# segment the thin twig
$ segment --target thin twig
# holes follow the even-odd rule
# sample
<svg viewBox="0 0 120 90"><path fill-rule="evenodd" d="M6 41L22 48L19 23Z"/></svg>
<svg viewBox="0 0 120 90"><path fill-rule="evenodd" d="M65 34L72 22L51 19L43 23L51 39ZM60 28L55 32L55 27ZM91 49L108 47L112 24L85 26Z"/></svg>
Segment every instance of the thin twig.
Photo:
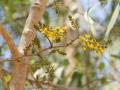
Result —
<svg viewBox="0 0 120 90"><path fill-rule="evenodd" d="M57 48L61 48L68 47L70 45L79 38L79 36L77 37L76 38L72 40L68 43L64 45L55 46L53 47L49 47L39 51L38 53L41 53L50 49Z"/></svg>
<svg viewBox="0 0 120 90"><path fill-rule="evenodd" d="M24 63L19 60L20 59L24 57L33 56L39 56L40 54L41 53L54 48L64 48L70 46L68 45L73 45L71 44L79 38L79 36L77 37L76 38L72 40L68 43L64 45L55 46L53 47L49 47L39 51L35 54L25 55L15 58L13 58L15 57L11 58L11 60L10 59L0 60L0 63L9 62L9 61L13 60L17 60L15 61L20 62L24 64L28 64L26 63Z"/></svg>
<svg viewBox="0 0 120 90"><path fill-rule="evenodd" d="M46 36L47 40L48 39L50 46L51 47L53 47L53 44L49 38L49 37Z"/></svg>

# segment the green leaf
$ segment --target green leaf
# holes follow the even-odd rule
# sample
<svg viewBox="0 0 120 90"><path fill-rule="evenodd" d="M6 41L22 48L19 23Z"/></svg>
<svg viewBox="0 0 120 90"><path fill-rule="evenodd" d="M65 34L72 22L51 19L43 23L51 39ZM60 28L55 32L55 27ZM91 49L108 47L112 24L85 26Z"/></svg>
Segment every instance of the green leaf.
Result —
<svg viewBox="0 0 120 90"><path fill-rule="evenodd" d="M105 77L101 79L101 83L103 84L107 84L107 77L106 79Z"/></svg>
<svg viewBox="0 0 120 90"><path fill-rule="evenodd" d="M73 85L78 86L76 87L80 87L81 83L82 85L82 80L81 82L83 75L83 74L79 72L74 72L72 76L72 79L70 84Z"/></svg>
<svg viewBox="0 0 120 90"><path fill-rule="evenodd" d="M8 75L4 76L4 79L7 84L11 79L11 75L10 74L6 74Z"/></svg>
<svg viewBox="0 0 120 90"><path fill-rule="evenodd" d="M32 59L30 61L29 59L29 64L32 65L36 62L34 61L36 60Z"/></svg>
<svg viewBox="0 0 120 90"><path fill-rule="evenodd" d="M57 50L58 53L62 55L66 55L66 53L64 52L59 50L58 52Z"/></svg>
<svg viewBox="0 0 120 90"><path fill-rule="evenodd" d="M101 62L98 67L100 70L103 70L105 66L106 65L102 62Z"/></svg>
<svg viewBox="0 0 120 90"><path fill-rule="evenodd" d="M43 16L44 20L45 20L45 24L48 25L49 25L50 20L49 17L49 13L46 11Z"/></svg>
<svg viewBox="0 0 120 90"><path fill-rule="evenodd" d="M56 53L58 50L59 49L54 49L50 51L50 54Z"/></svg>
<svg viewBox="0 0 120 90"><path fill-rule="evenodd" d="M120 55L110 55L113 57L117 59L120 59Z"/></svg>
<svg viewBox="0 0 120 90"><path fill-rule="evenodd" d="M120 5L118 3L114 11L110 21L107 27L107 29L105 34L105 38L106 40L109 36L110 32L115 24L116 21L120 11Z"/></svg>

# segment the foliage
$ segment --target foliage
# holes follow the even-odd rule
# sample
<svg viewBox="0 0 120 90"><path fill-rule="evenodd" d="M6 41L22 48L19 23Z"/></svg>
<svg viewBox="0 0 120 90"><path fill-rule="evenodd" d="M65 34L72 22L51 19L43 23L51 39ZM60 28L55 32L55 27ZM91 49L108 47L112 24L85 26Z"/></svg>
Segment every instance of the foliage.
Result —
<svg viewBox="0 0 120 90"><path fill-rule="evenodd" d="M93 8L97 6L94 6L83 11L83 17L80 16L80 15L76 0L70 0L70 6L65 3L68 0L53 0L52 2L47 5L46 11L41 20L38 24L33 26L37 32L36 37L30 45L24 50L25 56L29 56L30 58L28 75L32 76L32 79L28 76L26 81L30 84L25 85L29 87L30 86L45 89L47 86L47 89L55 84L61 85L65 85L73 87L80 89L81 88L85 88L85 90L98 90L105 85L109 84L111 79L113 75L112 72L107 72L106 67L110 70L112 69L110 68L117 70L116 69L115 65L111 65L110 63L114 57L114 63L118 60L120 59L119 52L120 54L119 48L115 46L115 48L117 48L117 52L114 53L116 54L110 54L109 50L115 51L113 50L116 50L111 47L115 45L113 43L118 44L118 41L115 42L116 38L113 37L117 36L113 34L109 39L109 37L115 26L119 29L119 25L117 26L115 25L118 17L119 17L119 10L118 3L114 11L115 12L111 11L112 16L111 19L107 21L107 19L103 22L106 24L102 26L102 24L98 22L96 18L92 17L91 13L94 12ZM13 27L14 28L10 28L16 30L13 35L20 36L21 32L19 29L23 29L22 28L24 24L24 21L28 13L28 7L30 3L30 1L22 0L15 0L15 3L11 0L6 4L7 0L2 0L0 3L5 14L4 15L5 20L4 20L3 24L6 25L6 23ZM92 26L95 30L96 36L91 33L90 32L91 28L91 24L89 23L88 22L86 26L87 21L89 22L89 19L94 22ZM6 75L4 78L7 83L8 83L11 78L10 75ZM27 51L31 48L32 48L32 54L30 55L26 55ZM103 27L105 27L104 30L97 30L97 25ZM108 0L99 0L102 4L106 5L107 1ZM0 46L0 56L3 56L1 48L5 46L3 45L4 46ZM90 14L88 18L84 17L85 15L86 14ZM10 62L10 60L6 60L1 64L4 64L4 62ZM107 58L106 53L109 54L109 58ZM18 4L20 8L15 8ZM20 14L19 17L16 16L16 14ZM85 21L81 19L88 19ZM23 4L26 7L22 7ZM24 20L20 19L24 17ZM10 33L13 33L12 29ZM107 67L107 64L109 64L109 67ZM51 12L53 12L52 14L51 16ZM85 26L85 28L81 28ZM101 35L101 31L103 31L102 33ZM117 81L116 79L113 81ZM18 62L22 63L21 61ZM70 23L70 25L67 24ZM11 64L8 65L11 66ZM77 6L78 8L76 9ZM118 37L119 39L119 34ZM104 89L107 90L109 89Z"/></svg>
<svg viewBox="0 0 120 90"><path fill-rule="evenodd" d="M96 39L90 35L89 34L85 34L85 35L80 37L81 41L82 43L83 41L84 46L83 44L84 48L83 46L84 50L89 49L96 51L98 54L103 53L104 49L107 48L107 47L109 43L109 41L101 43L101 42L96 41Z"/></svg>
<svg viewBox="0 0 120 90"><path fill-rule="evenodd" d="M40 32L46 37L50 39L52 39L52 41L59 42L60 42L61 38L63 37L65 36L63 36L66 31L67 27L55 27L57 28L50 27L46 25L38 23L40 24L37 26L35 26L38 31Z"/></svg>

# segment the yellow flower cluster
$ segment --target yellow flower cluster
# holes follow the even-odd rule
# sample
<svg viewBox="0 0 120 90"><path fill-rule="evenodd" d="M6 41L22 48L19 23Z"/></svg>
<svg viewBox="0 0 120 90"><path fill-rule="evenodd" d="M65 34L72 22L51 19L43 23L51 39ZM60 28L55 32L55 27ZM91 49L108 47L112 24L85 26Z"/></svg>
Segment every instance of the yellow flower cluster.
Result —
<svg viewBox="0 0 120 90"><path fill-rule="evenodd" d="M39 29L41 33L45 35L47 37L55 41L58 40L59 40L63 37L65 32L66 32L67 28L68 27L63 26L65 27L61 27L51 28L47 26L45 26Z"/></svg>
<svg viewBox="0 0 120 90"><path fill-rule="evenodd" d="M85 35L80 37L80 39L83 43L84 49L83 47L84 50L89 49L93 50L97 52L99 54L103 53L103 52L105 48L106 47L104 47L99 43L101 42L96 41L91 35L87 34L85 34Z"/></svg>

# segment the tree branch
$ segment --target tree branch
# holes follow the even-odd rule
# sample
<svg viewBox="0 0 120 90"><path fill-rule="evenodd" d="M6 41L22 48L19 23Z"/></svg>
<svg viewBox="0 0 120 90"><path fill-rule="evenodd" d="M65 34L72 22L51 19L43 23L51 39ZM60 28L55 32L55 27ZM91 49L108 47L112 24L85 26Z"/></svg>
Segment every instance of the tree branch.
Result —
<svg viewBox="0 0 120 90"><path fill-rule="evenodd" d="M3 37L7 44L13 56L18 56L19 54L18 50L15 44L10 36L3 26L0 24L0 33Z"/></svg>

